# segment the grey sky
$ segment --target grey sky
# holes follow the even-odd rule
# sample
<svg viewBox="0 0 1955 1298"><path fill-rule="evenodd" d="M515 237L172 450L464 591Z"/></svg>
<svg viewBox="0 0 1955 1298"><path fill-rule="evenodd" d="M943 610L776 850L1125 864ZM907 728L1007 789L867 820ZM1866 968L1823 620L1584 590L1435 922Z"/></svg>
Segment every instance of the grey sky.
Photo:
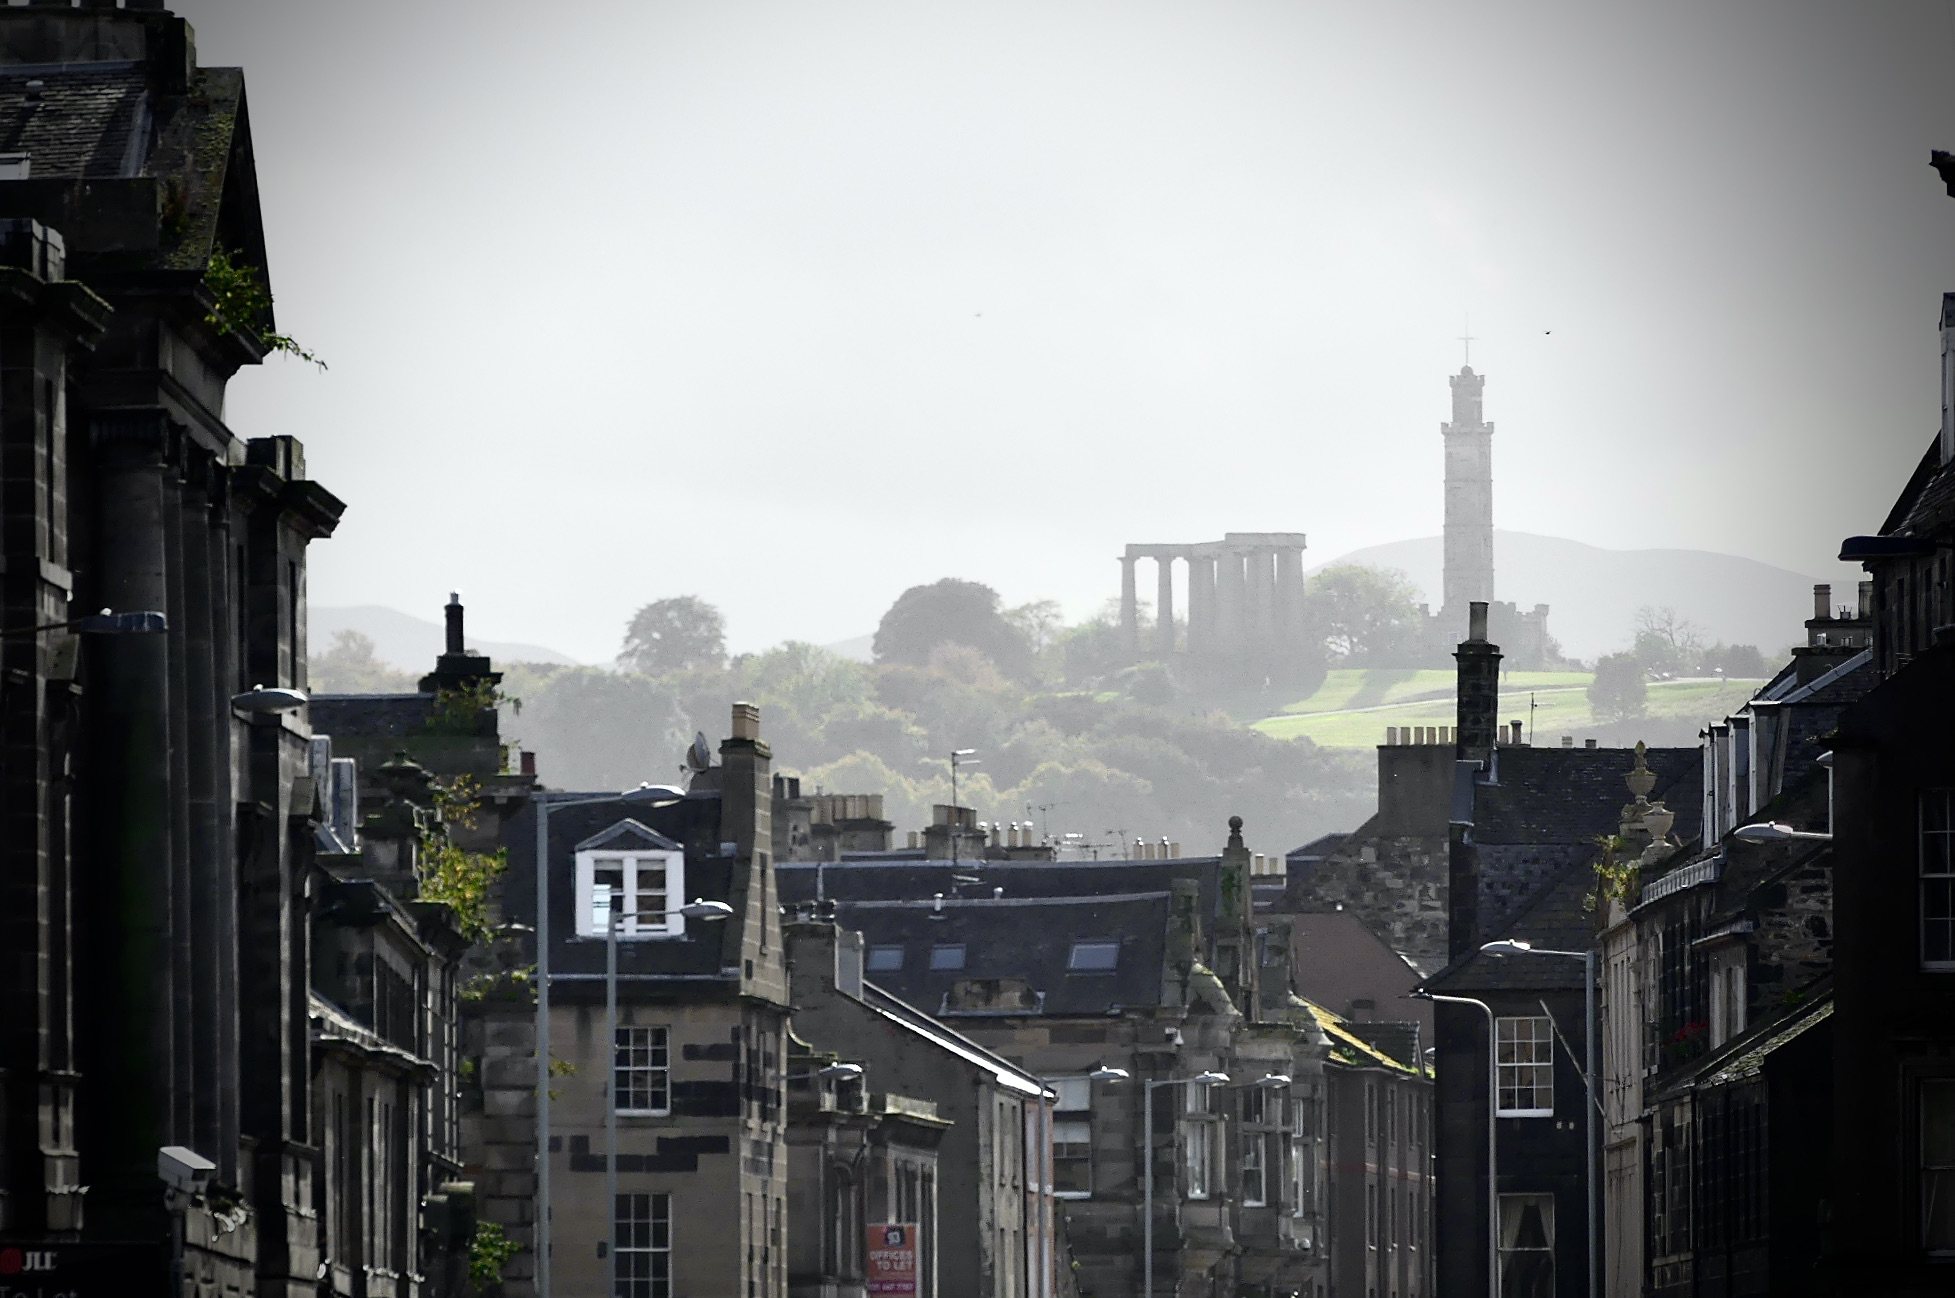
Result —
<svg viewBox="0 0 1955 1298"><path fill-rule="evenodd" d="M230 420L241 433L302 436L316 477L351 503L339 536L313 550L314 602L389 605L427 616L458 586L480 633L608 658L632 609L663 594L698 593L725 609L736 649L862 633L905 586L951 574L993 583L1010 602L1053 596L1077 615L1115 592L1120 545L1270 528L1309 532L1312 558L1438 530L1445 389L1468 313L1496 424L1498 525L1606 545L1716 548L1828 577L1839 537L1874 527L1937 423L1935 310L1955 281L1955 205L1926 164L1930 147L1955 147L1946 83L1955 30L1947 4L1768 4L838 3L183 0L206 62L246 66L281 326L332 363L328 374L280 360L234 382Z"/></svg>

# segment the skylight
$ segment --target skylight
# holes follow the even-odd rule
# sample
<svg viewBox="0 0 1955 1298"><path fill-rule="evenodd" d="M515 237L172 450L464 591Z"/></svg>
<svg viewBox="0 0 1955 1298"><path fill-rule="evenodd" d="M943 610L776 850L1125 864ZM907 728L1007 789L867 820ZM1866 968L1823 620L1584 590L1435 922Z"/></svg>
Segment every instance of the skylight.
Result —
<svg viewBox="0 0 1955 1298"><path fill-rule="evenodd" d="M1116 968L1119 950L1119 942L1111 940L1086 940L1074 942L1071 950L1068 967L1072 971L1108 971Z"/></svg>
<svg viewBox="0 0 1955 1298"><path fill-rule="evenodd" d="M961 944L934 945L931 955L930 968L934 970L962 970L965 966L965 946Z"/></svg>
<svg viewBox="0 0 1955 1298"><path fill-rule="evenodd" d="M867 956L866 969L871 972L882 972L899 971L903 968L904 948L900 945L870 946Z"/></svg>

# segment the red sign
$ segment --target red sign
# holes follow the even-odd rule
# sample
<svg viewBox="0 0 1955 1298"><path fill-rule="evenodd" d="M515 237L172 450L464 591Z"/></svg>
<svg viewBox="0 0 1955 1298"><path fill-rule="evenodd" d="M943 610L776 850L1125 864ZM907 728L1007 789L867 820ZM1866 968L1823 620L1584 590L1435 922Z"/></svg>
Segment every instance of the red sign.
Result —
<svg viewBox="0 0 1955 1298"><path fill-rule="evenodd" d="M903 1295L912 1298L918 1293L918 1228L917 1224L872 1224L867 1227L867 1277L866 1292L870 1295Z"/></svg>

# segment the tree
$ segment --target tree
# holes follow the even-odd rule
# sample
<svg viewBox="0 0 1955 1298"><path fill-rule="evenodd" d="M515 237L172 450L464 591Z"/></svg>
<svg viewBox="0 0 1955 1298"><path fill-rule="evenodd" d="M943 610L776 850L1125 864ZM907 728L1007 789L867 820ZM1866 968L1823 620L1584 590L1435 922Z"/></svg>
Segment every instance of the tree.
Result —
<svg viewBox="0 0 1955 1298"><path fill-rule="evenodd" d="M913 587L903 592L881 620L872 645L877 662L927 666L934 650L943 643L961 645L978 651L1008 676L1023 680L1031 666L1031 648L1025 636L1001 613L998 593L979 583L947 578L930 585Z"/></svg>
<svg viewBox="0 0 1955 1298"><path fill-rule="evenodd" d="M1343 563L1326 568L1311 578L1304 589L1314 624L1323 637L1325 648L1334 657L1377 665L1401 660L1416 652L1422 628L1416 590L1401 572Z"/></svg>
<svg viewBox="0 0 1955 1298"><path fill-rule="evenodd" d="M1670 607L1644 606L1638 610L1634 652L1648 671L1674 675L1691 673L1699 669L1704 650L1702 632Z"/></svg>
<svg viewBox="0 0 1955 1298"><path fill-rule="evenodd" d="M1757 646L1741 644L1727 646L1719 645L1706 652L1704 663L1706 669L1732 678L1762 678L1770 674L1765 658Z"/></svg>
<svg viewBox="0 0 1955 1298"><path fill-rule="evenodd" d="M362 694L409 693L416 690L416 678L412 673L398 669L378 659L373 639L357 631L344 628L334 634L332 647L324 654L309 659L308 670L311 685L316 692Z"/></svg>
<svg viewBox="0 0 1955 1298"><path fill-rule="evenodd" d="M1638 654L1633 651L1604 656L1597 661L1593 679L1587 690L1587 697L1596 718L1607 721L1635 719L1645 714L1647 699L1646 669Z"/></svg>
<svg viewBox="0 0 1955 1298"><path fill-rule="evenodd" d="M617 663L625 669L653 676L720 665L725 657L724 618L714 606L690 594L656 601L641 608L632 619Z"/></svg>

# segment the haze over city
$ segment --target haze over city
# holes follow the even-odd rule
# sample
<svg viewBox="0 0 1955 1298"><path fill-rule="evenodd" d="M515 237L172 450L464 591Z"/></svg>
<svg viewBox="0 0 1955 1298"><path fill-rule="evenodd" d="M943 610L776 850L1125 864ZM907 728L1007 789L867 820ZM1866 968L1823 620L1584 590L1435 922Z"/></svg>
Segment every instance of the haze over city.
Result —
<svg viewBox="0 0 1955 1298"><path fill-rule="evenodd" d="M1932 320L1951 265L1951 218L1923 150L1955 133L1938 74L1955 41L1942 5L1341 5L761 5L452 3L299 5L188 0L205 61L247 65L279 319L332 367L277 361L233 384L230 417L304 438L314 470L355 503L309 577L317 605L381 604L430 618L451 588L465 590L478 632L608 662L633 609L653 598L697 592L725 610L732 649L863 635L904 587L950 575L989 583L1011 603L1053 597L1075 618L1115 595L1120 546L1262 528L1306 532L1311 562L1440 530L1439 423L1468 332L1495 424L1498 526L1606 547L1717 550L1837 582L1836 542L1876 511L1938 417Z"/></svg>

